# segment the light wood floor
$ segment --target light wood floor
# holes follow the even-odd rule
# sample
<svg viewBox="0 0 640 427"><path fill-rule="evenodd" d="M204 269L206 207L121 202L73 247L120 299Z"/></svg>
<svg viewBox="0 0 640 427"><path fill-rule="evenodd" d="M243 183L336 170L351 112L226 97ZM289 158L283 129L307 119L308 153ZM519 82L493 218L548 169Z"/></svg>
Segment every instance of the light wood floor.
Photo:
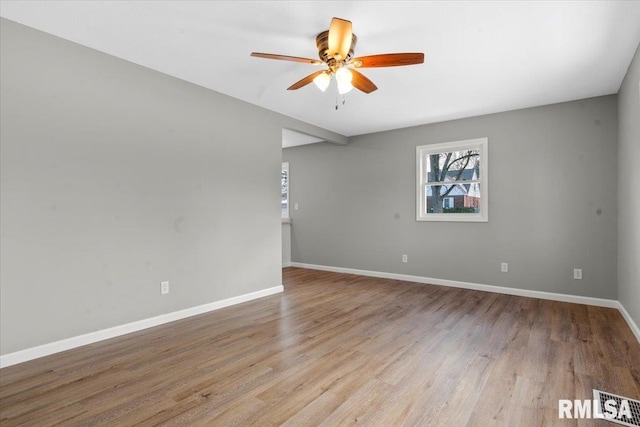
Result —
<svg viewBox="0 0 640 427"><path fill-rule="evenodd" d="M1 426L28 425L242 425L337 426L350 425L407 426L576 425L575 421L558 420L558 399L591 399L593 387L636 399L640 398L640 345L617 310L358 276L291 268L285 269L283 293L0 370L0 422ZM602 420L581 421L579 425L613 426Z"/></svg>

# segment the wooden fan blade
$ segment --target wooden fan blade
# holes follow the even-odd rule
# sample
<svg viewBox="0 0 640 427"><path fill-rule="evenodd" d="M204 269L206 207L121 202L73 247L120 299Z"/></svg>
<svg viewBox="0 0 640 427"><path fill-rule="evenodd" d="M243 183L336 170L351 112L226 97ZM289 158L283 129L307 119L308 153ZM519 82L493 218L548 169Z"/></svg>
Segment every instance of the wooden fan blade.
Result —
<svg viewBox="0 0 640 427"><path fill-rule="evenodd" d="M350 62L354 65L359 68L385 67L402 66L420 64L424 62L424 53L393 53L389 54L383 54L367 56L355 58Z"/></svg>
<svg viewBox="0 0 640 427"><path fill-rule="evenodd" d="M315 65L322 64L322 61L313 59L299 57L283 55L263 53L256 52L252 52L250 56L263 58L270 59L283 60L297 62L305 63L309 63Z"/></svg>
<svg viewBox="0 0 640 427"><path fill-rule="evenodd" d="M314 78L318 76L320 74L325 72L325 70L321 70L313 73L305 77L288 88L287 90L296 90L307 85L312 82Z"/></svg>
<svg viewBox="0 0 640 427"><path fill-rule="evenodd" d="M328 35L328 42L329 56L332 57L339 54L342 59L346 58L349 52L352 41L352 23L349 21L334 17L331 22L331 23Z"/></svg>
<svg viewBox="0 0 640 427"><path fill-rule="evenodd" d="M353 77L351 82L354 87L360 90L365 93L370 93L377 90L377 86L369 79L361 73L355 70L351 69L350 71Z"/></svg>

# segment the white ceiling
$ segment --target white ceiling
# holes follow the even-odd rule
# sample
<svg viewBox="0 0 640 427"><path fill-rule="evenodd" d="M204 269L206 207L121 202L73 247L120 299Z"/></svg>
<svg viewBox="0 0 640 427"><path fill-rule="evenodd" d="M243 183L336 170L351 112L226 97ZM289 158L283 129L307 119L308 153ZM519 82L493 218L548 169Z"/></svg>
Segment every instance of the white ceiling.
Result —
<svg viewBox="0 0 640 427"><path fill-rule="evenodd" d="M348 136L608 94L617 92L640 39L640 1L527 1L517 2L459 1L451 2L353 1L341 2L237 1L1 1L1 16L263 107ZM313 84L292 92L285 88L317 69L311 65L249 57L252 51L316 58L315 35L327 29L333 16L351 20L358 39L355 56L395 52L425 52L425 64L415 66L361 70L380 88L368 96L355 90L346 96L346 103L336 110L335 87L322 94Z"/></svg>
<svg viewBox="0 0 640 427"><path fill-rule="evenodd" d="M296 131L288 129L282 129L282 148L287 148L297 146L310 144L324 141L323 139Z"/></svg>

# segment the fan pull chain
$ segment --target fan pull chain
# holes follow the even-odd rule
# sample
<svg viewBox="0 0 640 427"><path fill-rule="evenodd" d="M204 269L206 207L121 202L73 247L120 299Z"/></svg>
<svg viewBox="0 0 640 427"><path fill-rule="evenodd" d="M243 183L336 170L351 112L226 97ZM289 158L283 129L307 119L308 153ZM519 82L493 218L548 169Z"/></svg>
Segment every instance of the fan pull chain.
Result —
<svg viewBox="0 0 640 427"><path fill-rule="evenodd" d="M339 108L339 94L336 94L336 100L335 109L338 110ZM342 95L342 100L341 104L344 106L346 103L346 96L344 95Z"/></svg>

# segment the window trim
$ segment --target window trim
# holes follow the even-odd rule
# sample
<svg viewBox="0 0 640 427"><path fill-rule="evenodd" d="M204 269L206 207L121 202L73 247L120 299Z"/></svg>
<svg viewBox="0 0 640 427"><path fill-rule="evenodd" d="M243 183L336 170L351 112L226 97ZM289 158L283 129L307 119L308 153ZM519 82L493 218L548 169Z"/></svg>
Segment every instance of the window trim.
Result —
<svg viewBox="0 0 640 427"><path fill-rule="evenodd" d="M423 145L416 147L416 221L478 222L488 222L489 191L488 172L488 137L465 140ZM476 149L480 151L480 176L478 180L464 181L467 182L479 182L481 189L481 209L479 213L424 213L427 200L424 189L425 185L430 184L425 180L427 179L425 171L426 165L423 161L428 155L438 153L464 150L466 149Z"/></svg>

